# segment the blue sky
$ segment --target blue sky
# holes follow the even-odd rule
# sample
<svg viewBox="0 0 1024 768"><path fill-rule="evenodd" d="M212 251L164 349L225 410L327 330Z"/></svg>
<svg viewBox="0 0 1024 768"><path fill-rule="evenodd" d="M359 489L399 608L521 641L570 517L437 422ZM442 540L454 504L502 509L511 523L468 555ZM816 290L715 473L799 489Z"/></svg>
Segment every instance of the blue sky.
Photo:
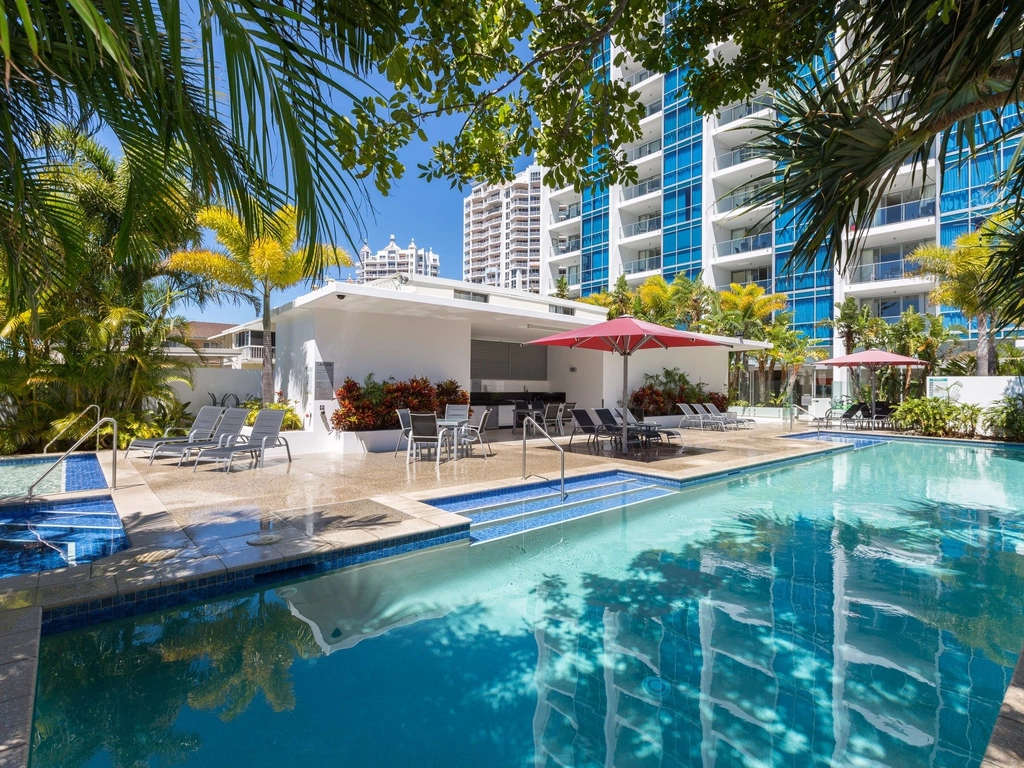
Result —
<svg viewBox="0 0 1024 768"><path fill-rule="evenodd" d="M372 185L368 185L370 200L375 210L364 217L363 228L368 245L375 251L387 245L390 235L394 234L398 243L404 247L414 238L418 247L431 248L440 255L441 276L461 280L462 270L462 202L469 189L452 188L447 181L426 181L419 178L418 164L430 159L430 144L415 142L400 155L407 168L405 176L394 184L388 196L381 195ZM191 319L215 322L241 323L255 318L256 314L251 307L226 305L199 312L191 308L184 308L183 313ZM273 302L276 306L308 291L304 284L289 291L275 293ZM450 125L436 124L433 133L438 138L454 136L458 124L451 120ZM346 270L340 275L344 277L355 270Z"/></svg>

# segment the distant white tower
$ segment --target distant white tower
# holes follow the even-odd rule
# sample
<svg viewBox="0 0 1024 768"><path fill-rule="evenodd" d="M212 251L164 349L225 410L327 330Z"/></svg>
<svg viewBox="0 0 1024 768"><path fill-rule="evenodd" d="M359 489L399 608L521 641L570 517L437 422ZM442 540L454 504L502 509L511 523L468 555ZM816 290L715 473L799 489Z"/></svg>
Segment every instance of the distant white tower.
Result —
<svg viewBox="0 0 1024 768"><path fill-rule="evenodd" d="M413 239L405 250L396 245L395 234L391 234L389 245L373 254L365 242L359 253L359 263L357 267L357 282L362 283L390 277L396 274L419 275L437 277L439 273L439 256L430 249L417 248Z"/></svg>
<svg viewBox="0 0 1024 768"><path fill-rule="evenodd" d="M496 185L482 184L475 186L464 201L463 280L467 282L523 290L537 293L541 292L541 189L542 169L532 164L510 182Z"/></svg>

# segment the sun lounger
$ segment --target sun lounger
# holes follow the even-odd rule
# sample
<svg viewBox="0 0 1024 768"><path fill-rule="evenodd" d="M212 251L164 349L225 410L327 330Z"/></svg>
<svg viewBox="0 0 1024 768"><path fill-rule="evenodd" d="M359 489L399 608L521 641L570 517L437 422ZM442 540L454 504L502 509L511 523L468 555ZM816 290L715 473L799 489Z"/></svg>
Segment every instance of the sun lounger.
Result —
<svg viewBox="0 0 1024 768"><path fill-rule="evenodd" d="M736 421L725 417L721 415L715 415L703 404L690 404L695 412L704 417L706 417L717 423L721 424L723 429L733 428L738 429L739 425Z"/></svg>
<svg viewBox="0 0 1024 768"><path fill-rule="evenodd" d="M286 447L289 464L292 460L287 440L279 435L287 411L272 409L263 409L258 412L251 433L247 436L239 436L229 445L202 449L197 456L193 470L203 461L223 461L225 465L225 472L229 472L234 457L243 453L250 453L251 463L257 463L261 469L264 465L266 451L278 447Z"/></svg>
<svg viewBox="0 0 1024 768"><path fill-rule="evenodd" d="M575 408L570 410L575 423L569 442L570 448L573 440L577 432L588 435L587 442L588 446L593 442L599 443L600 439L614 440L614 436L608 434L603 426L595 423L586 409Z"/></svg>
<svg viewBox="0 0 1024 768"><path fill-rule="evenodd" d="M637 420L630 410L626 408L625 412L628 424L638 426L645 427L654 431L661 437L668 439L675 438L679 440L681 451L683 444L683 440L682 436L683 428L679 427L675 428L669 427L665 427L655 422L649 422L645 420ZM623 413L622 409L616 409L621 419Z"/></svg>
<svg viewBox="0 0 1024 768"><path fill-rule="evenodd" d="M743 417L733 413L729 412L724 413L719 411L714 403L704 403L703 406L711 415L724 418L729 421L734 421L740 426L750 429L756 427L756 420L749 417Z"/></svg>
<svg viewBox="0 0 1024 768"><path fill-rule="evenodd" d="M156 457L178 456L178 467L186 459L191 457L192 453L208 448L219 447L238 437L250 412L248 408L230 408L225 411L212 436L204 440L195 440L191 442L164 444L155 448L150 458L150 465Z"/></svg>
<svg viewBox="0 0 1024 768"><path fill-rule="evenodd" d="M148 449L152 451L164 444L183 443L209 439L213 433L225 409L217 406L203 406L200 410L191 426L186 428L178 427L168 427L161 437L136 439L131 442L126 450L125 458L131 450L143 450ZM182 431L186 433L175 437L170 434L175 431Z"/></svg>
<svg viewBox="0 0 1024 768"><path fill-rule="evenodd" d="M677 407L683 412L684 418L688 418L692 423L696 423L702 430L708 427L724 431L725 427L724 419L714 419L708 414L697 410L691 404L681 403L677 403Z"/></svg>

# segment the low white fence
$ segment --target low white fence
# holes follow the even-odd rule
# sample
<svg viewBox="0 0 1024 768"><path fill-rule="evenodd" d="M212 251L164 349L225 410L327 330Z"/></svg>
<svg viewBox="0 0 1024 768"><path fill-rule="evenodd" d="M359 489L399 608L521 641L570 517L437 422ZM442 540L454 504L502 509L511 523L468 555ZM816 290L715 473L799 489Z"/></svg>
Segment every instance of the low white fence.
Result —
<svg viewBox="0 0 1024 768"><path fill-rule="evenodd" d="M989 377L965 376L950 376L946 377L927 377L927 396L932 397L948 398L957 402L975 404L986 408L995 404L1005 395L1024 393L1024 377L993 376Z"/></svg>

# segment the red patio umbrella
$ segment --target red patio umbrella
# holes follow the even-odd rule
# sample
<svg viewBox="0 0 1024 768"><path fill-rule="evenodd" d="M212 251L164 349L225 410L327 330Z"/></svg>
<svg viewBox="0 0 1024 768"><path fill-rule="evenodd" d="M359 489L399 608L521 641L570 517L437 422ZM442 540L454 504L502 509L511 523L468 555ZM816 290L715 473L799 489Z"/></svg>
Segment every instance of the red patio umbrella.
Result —
<svg viewBox="0 0 1024 768"><path fill-rule="evenodd" d="M639 320L625 314L615 319L582 328L567 331L526 343L531 344L576 348L618 353L623 356L623 391L622 400L624 412L628 405L628 358L635 352L643 349L718 346L732 347L728 341L711 336L683 331ZM624 414L622 429L622 451L626 452L628 444L628 425Z"/></svg>
<svg viewBox="0 0 1024 768"><path fill-rule="evenodd" d="M867 367L871 373L872 418L876 415L875 395L875 378L878 368L896 366L903 367L930 365L926 362L918 359L876 349L868 349L863 351L822 361L816 364L834 367Z"/></svg>

